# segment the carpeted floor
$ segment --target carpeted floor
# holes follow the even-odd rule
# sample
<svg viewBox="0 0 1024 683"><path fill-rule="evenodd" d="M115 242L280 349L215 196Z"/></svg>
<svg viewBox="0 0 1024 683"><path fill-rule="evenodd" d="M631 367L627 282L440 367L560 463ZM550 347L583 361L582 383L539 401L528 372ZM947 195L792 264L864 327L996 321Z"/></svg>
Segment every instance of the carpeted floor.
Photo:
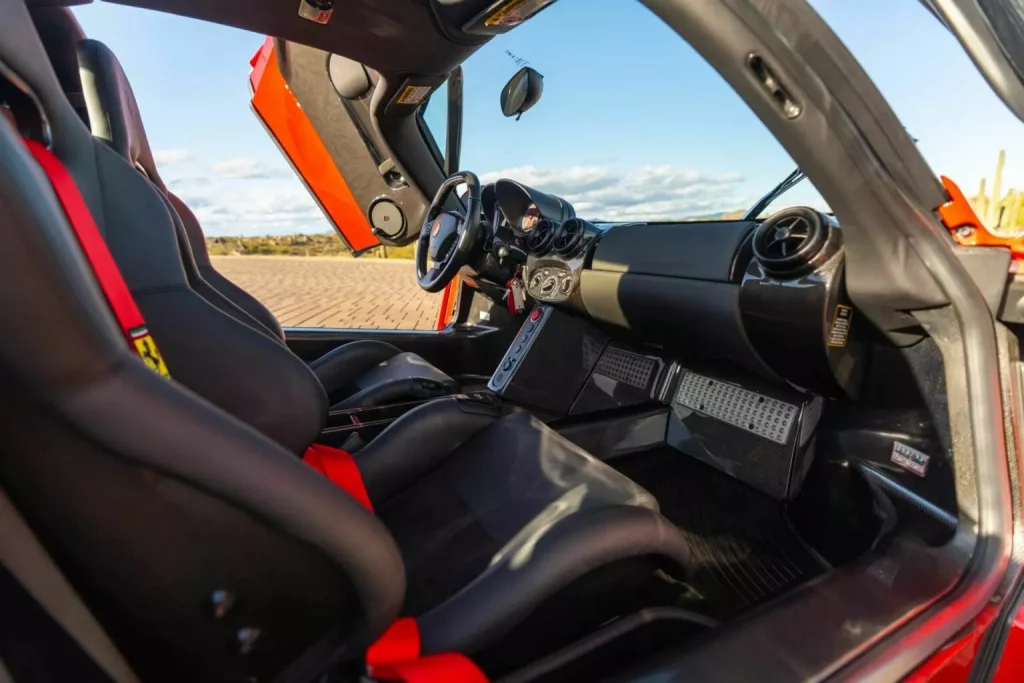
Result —
<svg viewBox="0 0 1024 683"><path fill-rule="evenodd" d="M648 490L659 502L662 514L684 531L691 545L696 570L685 586L681 605L719 619L729 619L822 573L827 567L800 539L787 520L781 503L671 448L664 447L612 460L608 463Z"/></svg>

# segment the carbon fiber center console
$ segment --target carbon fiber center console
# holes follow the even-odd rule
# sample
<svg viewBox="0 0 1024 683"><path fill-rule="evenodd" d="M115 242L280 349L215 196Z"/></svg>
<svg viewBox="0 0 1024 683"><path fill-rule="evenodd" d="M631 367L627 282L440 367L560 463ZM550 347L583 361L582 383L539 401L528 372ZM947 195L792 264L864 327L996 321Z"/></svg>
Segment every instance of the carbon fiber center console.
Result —
<svg viewBox="0 0 1024 683"><path fill-rule="evenodd" d="M488 385L489 389L514 402L546 412L561 415L567 414L598 361L607 343L607 336L585 321L547 306L539 306L532 311L492 376Z"/></svg>
<svg viewBox="0 0 1024 683"><path fill-rule="evenodd" d="M570 417L599 420L599 415L630 408L666 406L664 441L684 457L691 456L779 500L791 499L798 492L809 467L813 451L812 442L824 403L822 398L764 378L731 365L721 363L685 365L671 359L663 350L610 341L606 334L588 322L553 307L541 305L531 313L492 376L488 388L508 400L549 417Z"/></svg>

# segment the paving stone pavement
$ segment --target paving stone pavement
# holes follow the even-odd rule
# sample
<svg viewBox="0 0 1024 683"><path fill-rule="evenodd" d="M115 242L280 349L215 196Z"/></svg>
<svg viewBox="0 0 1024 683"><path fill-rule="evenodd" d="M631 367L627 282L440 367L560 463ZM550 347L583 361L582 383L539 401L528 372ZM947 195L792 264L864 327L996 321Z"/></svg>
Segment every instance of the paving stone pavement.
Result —
<svg viewBox="0 0 1024 683"><path fill-rule="evenodd" d="M408 260L356 259L323 257L215 256L212 261L219 272L254 296L270 309L284 327L321 327L395 329L435 329L442 294L429 294L416 285L414 263Z"/></svg>

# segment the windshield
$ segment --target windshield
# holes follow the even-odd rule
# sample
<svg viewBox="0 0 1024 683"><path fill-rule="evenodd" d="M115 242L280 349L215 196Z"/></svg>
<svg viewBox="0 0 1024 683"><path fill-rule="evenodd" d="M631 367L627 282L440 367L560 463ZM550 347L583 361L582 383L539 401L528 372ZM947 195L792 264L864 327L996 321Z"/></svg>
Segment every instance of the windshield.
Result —
<svg viewBox="0 0 1024 683"><path fill-rule="evenodd" d="M461 167L476 172L484 183L507 177L570 200L580 216L595 221L670 221L738 218L793 171L795 163L736 93L699 55L640 3L626 0L560 0L514 30L494 38L464 63L464 107ZM518 120L501 115L498 93L511 76L525 64L544 76L543 98ZM792 205L808 205L827 211L827 206L809 181L803 181L766 207L767 214ZM424 117L443 155L446 93L441 89L431 99Z"/></svg>

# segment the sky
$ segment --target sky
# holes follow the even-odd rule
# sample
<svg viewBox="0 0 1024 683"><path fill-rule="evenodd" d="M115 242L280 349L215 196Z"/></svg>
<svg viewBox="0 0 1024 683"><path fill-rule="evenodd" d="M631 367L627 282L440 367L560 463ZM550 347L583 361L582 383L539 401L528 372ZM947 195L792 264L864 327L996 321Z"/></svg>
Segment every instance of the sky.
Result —
<svg viewBox="0 0 1024 683"><path fill-rule="evenodd" d="M570 199L581 216L611 220L642 220L710 214L748 207L795 166L764 126L711 67L681 39L636 0L560 0L522 26L489 42L465 63L463 166L487 181L506 176ZM117 54L134 89L160 171L168 185L194 209L209 236L329 232L328 223L249 108L248 61L263 42L263 36L183 18L121 6L95 3L74 9L87 35L104 42ZM914 0L810 0L861 63L917 142L935 172L953 177L970 197L984 176L992 180L998 150L1008 151L1003 187L1024 190L1024 127L992 92L952 36ZM519 122L499 114L499 91L524 60L544 75L544 96ZM802 203L825 207L811 184L805 181L772 208ZM436 97L428 121L434 123L445 114Z"/></svg>

